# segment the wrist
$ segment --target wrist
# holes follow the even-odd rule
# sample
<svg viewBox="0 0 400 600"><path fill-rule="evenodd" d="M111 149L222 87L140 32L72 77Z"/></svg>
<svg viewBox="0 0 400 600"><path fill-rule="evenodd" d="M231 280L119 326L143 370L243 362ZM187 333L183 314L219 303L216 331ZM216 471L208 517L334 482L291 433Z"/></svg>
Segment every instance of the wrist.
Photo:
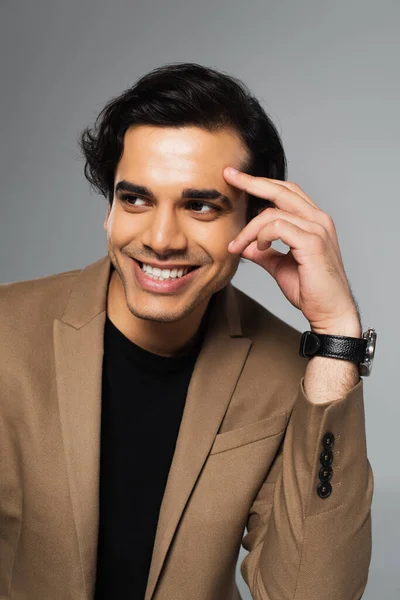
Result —
<svg viewBox="0 0 400 600"><path fill-rule="evenodd" d="M343 336L348 337L361 338L362 334L362 328L360 323L358 319L357 320L353 320L347 321L340 321L332 323L325 327L315 327L310 324L310 327L312 331L318 334L331 335Z"/></svg>
<svg viewBox="0 0 400 600"><path fill-rule="evenodd" d="M304 390L309 401L314 404L322 404L340 400L344 398L346 394L358 384L360 380L357 364L351 361L335 360L331 358L318 356L310 358L305 372L304 383Z"/></svg>

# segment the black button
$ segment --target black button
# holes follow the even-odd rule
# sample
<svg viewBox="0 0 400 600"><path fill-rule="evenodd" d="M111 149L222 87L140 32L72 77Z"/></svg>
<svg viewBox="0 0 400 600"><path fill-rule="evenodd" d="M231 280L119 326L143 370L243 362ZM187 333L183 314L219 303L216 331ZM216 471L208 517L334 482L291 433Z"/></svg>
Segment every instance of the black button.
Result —
<svg viewBox="0 0 400 600"><path fill-rule="evenodd" d="M320 455L320 461L323 466L328 466L332 463L333 459L333 455L331 450L324 450Z"/></svg>
<svg viewBox="0 0 400 600"><path fill-rule="evenodd" d="M331 449L334 445L334 435L330 432L328 432L324 435L322 443L325 450L327 450Z"/></svg>
<svg viewBox="0 0 400 600"><path fill-rule="evenodd" d="M321 482L325 483L329 481L331 479L333 471L332 467L328 466L322 466L319 472L319 478Z"/></svg>
<svg viewBox="0 0 400 600"><path fill-rule="evenodd" d="M320 497L322 498L326 498L330 495L332 491L332 487L330 483L320 483L317 488L317 492Z"/></svg>

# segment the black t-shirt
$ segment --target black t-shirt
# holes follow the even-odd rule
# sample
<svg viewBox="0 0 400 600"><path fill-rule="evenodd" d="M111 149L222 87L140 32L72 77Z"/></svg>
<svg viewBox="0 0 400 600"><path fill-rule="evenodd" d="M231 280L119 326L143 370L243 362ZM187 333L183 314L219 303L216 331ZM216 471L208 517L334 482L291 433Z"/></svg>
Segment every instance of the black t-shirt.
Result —
<svg viewBox="0 0 400 600"><path fill-rule="evenodd" d="M174 452L190 379L204 336L210 312L215 301L215 293L211 299L201 324L196 343L184 355L165 357L151 353L130 341L112 322L107 315L105 325L102 388L101 444L99 501L100 511L95 600L114 600L118 598L133 600L143 600L147 582L160 508Z"/></svg>

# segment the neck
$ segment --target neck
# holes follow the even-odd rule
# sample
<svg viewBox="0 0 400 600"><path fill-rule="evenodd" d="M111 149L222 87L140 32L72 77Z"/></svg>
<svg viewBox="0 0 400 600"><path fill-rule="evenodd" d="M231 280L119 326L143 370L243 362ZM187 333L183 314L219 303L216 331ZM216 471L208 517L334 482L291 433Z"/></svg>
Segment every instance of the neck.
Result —
<svg viewBox="0 0 400 600"><path fill-rule="evenodd" d="M113 323L126 337L139 346L150 352L163 356L175 356L185 352L195 344L198 338L201 322L207 308L209 300L196 307L190 314L178 321L166 323L143 319L137 317L131 313L127 305L123 287L118 274L114 270L110 279L107 298L107 315Z"/></svg>

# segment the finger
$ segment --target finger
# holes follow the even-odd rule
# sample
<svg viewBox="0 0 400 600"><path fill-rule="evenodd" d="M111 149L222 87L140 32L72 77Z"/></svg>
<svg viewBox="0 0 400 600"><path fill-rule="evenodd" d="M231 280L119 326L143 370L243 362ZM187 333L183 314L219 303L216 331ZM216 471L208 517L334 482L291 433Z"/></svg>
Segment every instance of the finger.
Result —
<svg viewBox="0 0 400 600"><path fill-rule="evenodd" d="M299 185L293 182L279 180L270 178L266 178L266 179L279 185L282 185L287 188L301 196L301 197L316 209L321 210L304 191Z"/></svg>
<svg viewBox="0 0 400 600"><path fill-rule="evenodd" d="M259 198L272 201L278 207L310 219L320 210L310 199L304 197L297 192L301 189L295 191L281 182L278 183L266 178L255 177L239 171L237 174L231 174L229 168L224 169L224 176L229 183L234 186L245 191L250 194Z"/></svg>
<svg viewBox="0 0 400 600"><path fill-rule="evenodd" d="M307 250L307 253L319 254L322 252L323 240L321 237L314 233L309 232L286 220L282 219L277 219L265 225L259 232L257 236L257 248L261 251L265 250L273 241L280 240L294 250Z"/></svg>
<svg viewBox="0 0 400 600"><path fill-rule="evenodd" d="M300 217L279 209L268 208L253 219L242 229L234 240L229 244L228 249L236 253L242 252L249 244L258 238L260 232L267 224L277 220L285 220L308 232L323 236L327 236L328 232L318 223Z"/></svg>

